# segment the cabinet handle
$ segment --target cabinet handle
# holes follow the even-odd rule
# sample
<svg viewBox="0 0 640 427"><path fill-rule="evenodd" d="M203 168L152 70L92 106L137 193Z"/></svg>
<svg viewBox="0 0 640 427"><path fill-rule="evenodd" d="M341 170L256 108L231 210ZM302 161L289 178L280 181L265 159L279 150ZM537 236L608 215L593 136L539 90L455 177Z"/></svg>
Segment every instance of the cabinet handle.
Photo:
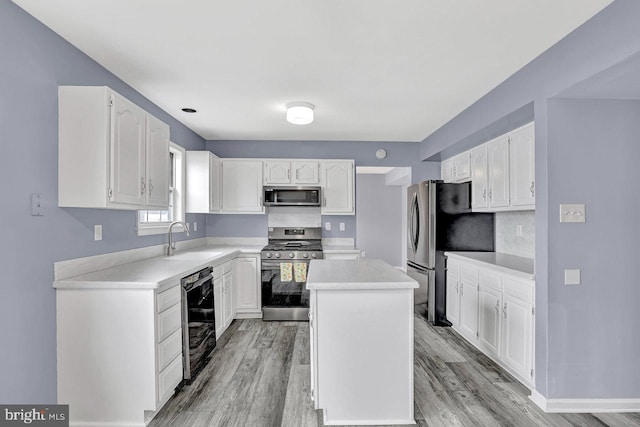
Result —
<svg viewBox="0 0 640 427"><path fill-rule="evenodd" d="M498 299L495 306L495 309L496 313L499 313L500 307L500 302Z"/></svg>
<svg viewBox="0 0 640 427"><path fill-rule="evenodd" d="M463 291L464 287L463 286L459 286L460 294L462 297L463 295Z"/></svg>
<svg viewBox="0 0 640 427"><path fill-rule="evenodd" d="M145 180L143 176L141 179L141 195L144 195L146 188Z"/></svg>
<svg viewBox="0 0 640 427"><path fill-rule="evenodd" d="M483 201L486 201L487 195L487 191L485 188L483 191L483 196L482 194Z"/></svg>
<svg viewBox="0 0 640 427"><path fill-rule="evenodd" d="M507 316L507 302L504 302L503 309L503 316L506 320Z"/></svg>
<svg viewBox="0 0 640 427"><path fill-rule="evenodd" d="M152 194L153 188L152 180L150 178L148 187L149 189L149 196L153 195Z"/></svg>
<svg viewBox="0 0 640 427"><path fill-rule="evenodd" d="M489 190L488 197L489 195L489 200L492 200L492 190Z"/></svg>
<svg viewBox="0 0 640 427"><path fill-rule="evenodd" d="M327 197L323 196L323 207L326 207L326 198Z"/></svg>
<svg viewBox="0 0 640 427"><path fill-rule="evenodd" d="M296 179L299 179L299 170L296 170Z"/></svg>
<svg viewBox="0 0 640 427"><path fill-rule="evenodd" d="M531 184L530 189L531 195L533 198L534 194L534 181L532 181Z"/></svg>

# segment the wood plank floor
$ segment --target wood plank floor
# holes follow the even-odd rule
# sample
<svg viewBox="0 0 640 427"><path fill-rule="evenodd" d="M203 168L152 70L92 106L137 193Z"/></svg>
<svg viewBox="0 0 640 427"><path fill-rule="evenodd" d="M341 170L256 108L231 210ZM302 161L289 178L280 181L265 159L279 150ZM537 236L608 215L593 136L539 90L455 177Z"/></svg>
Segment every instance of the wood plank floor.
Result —
<svg viewBox="0 0 640 427"><path fill-rule="evenodd" d="M235 320L218 343L210 362L191 385L186 386L169 401L151 423L151 427L178 426L250 426L323 427L321 411L315 411L309 398L310 380L308 322L263 322L259 320ZM420 316L416 316L414 372L415 378L415 418L418 426L549 426L553 427L578 426L606 426L619 427L640 426L640 414L545 414L528 399L528 390L449 328L435 328L427 324Z"/></svg>

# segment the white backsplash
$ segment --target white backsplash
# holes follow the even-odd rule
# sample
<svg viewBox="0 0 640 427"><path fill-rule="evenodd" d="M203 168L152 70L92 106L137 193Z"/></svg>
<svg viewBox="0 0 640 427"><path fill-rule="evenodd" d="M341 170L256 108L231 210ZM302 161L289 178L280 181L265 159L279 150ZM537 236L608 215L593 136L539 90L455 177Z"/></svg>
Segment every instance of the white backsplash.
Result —
<svg viewBox="0 0 640 427"><path fill-rule="evenodd" d="M319 207L268 207L268 227L321 227L321 215Z"/></svg>
<svg viewBox="0 0 640 427"><path fill-rule="evenodd" d="M495 245L496 252L504 253L529 258L534 258L535 252L535 211L523 211L521 212L500 212L495 214ZM522 225L522 236L517 236L517 225Z"/></svg>

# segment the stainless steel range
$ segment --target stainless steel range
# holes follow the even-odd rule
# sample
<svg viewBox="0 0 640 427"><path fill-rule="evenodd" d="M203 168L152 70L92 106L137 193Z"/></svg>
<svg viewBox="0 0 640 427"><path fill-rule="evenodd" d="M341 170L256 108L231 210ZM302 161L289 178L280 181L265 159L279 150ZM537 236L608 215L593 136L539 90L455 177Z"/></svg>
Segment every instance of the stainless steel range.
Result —
<svg viewBox="0 0 640 427"><path fill-rule="evenodd" d="M263 320L290 320L307 321L309 309L309 292L306 288L306 277L310 259L323 259L320 227L305 228L271 227L268 234L269 239L268 244L261 250L262 301Z"/></svg>

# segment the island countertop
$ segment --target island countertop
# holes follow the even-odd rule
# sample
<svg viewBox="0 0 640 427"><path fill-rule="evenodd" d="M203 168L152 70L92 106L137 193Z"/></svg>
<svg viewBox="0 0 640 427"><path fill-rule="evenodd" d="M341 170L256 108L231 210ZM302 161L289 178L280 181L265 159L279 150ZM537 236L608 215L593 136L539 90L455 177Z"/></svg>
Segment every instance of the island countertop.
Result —
<svg viewBox="0 0 640 427"><path fill-rule="evenodd" d="M398 269L381 260L375 259L359 259L355 260L314 260L310 261L306 287L310 290L330 289L339 290L370 289L410 289L419 287L417 282Z"/></svg>

